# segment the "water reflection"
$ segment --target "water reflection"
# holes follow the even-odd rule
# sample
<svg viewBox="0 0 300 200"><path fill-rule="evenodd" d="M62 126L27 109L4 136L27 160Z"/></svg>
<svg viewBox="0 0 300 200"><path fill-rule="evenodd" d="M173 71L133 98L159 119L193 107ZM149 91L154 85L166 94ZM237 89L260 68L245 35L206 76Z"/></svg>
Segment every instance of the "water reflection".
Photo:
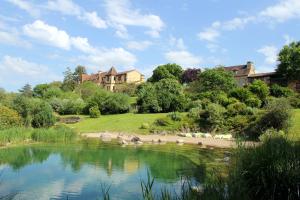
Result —
<svg viewBox="0 0 300 200"><path fill-rule="evenodd" d="M151 176L155 177L157 183L155 190L159 190L162 187L179 187L181 176L195 177L195 172L199 173L199 170L194 170L199 166L179 153L175 151L168 152L156 151L154 147L151 149L127 147L123 148L113 145L103 145L97 146L80 144L82 145L54 146L33 146L9 148L0 150L0 165L3 173L1 177L0 192L0 196L12 193L16 193L16 199L58 199L62 198L75 199L94 199L100 196L101 184L111 184L111 189L110 191L112 199L133 199L140 198L140 180L146 178L147 170L149 170ZM204 170L200 170L203 175Z"/></svg>

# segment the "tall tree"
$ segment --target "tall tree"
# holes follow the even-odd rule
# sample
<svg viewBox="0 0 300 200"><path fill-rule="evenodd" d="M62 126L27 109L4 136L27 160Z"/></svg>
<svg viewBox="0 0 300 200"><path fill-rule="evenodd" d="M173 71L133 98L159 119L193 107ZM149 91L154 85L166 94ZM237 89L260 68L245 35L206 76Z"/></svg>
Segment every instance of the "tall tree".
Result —
<svg viewBox="0 0 300 200"><path fill-rule="evenodd" d="M76 82L74 77L74 73L72 73L71 69L68 67L64 73L64 78L62 86L61 86L64 91L73 91L75 88L77 82Z"/></svg>
<svg viewBox="0 0 300 200"><path fill-rule="evenodd" d="M81 78L81 75L84 74L86 74L86 68L84 66L78 65L75 69L75 71L73 75L74 75L74 79L78 84Z"/></svg>
<svg viewBox="0 0 300 200"><path fill-rule="evenodd" d="M171 79L175 79L179 81L181 81L181 78L183 71L181 66L174 63L172 64L168 63L168 64L158 66L153 72L153 75L147 80L150 82L157 82L163 79L169 78Z"/></svg>
<svg viewBox="0 0 300 200"><path fill-rule="evenodd" d="M279 54L278 59L280 63L279 64L276 71L288 80L300 80L300 41L298 42L293 42L288 45L285 45Z"/></svg>
<svg viewBox="0 0 300 200"><path fill-rule="evenodd" d="M24 84L26 85L22 87L19 91L21 94L27 97L32 97L33 95L33 93L31 85L27 83L28 84Z"/></svg>

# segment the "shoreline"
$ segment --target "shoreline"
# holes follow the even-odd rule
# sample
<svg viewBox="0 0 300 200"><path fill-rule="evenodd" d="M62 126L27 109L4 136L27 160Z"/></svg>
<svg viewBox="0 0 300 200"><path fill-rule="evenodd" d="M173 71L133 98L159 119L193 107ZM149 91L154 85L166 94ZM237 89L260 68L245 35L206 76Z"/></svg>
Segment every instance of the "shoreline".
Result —
<svg viewBox="0 0 300 200"><path fill-rule="evenodd" d="M129 143L134 137L138 137L142 143L169 143L188 144L192 144L206 147L229 148L236 148L238 145L235 139L225 139L205 138L185 137L174 135L161 135L153 134L149 135L133 134L118 133L110 132L99 132L95 133L81 133L80 135L83 137L94 139L101 139L104 141L108 141L113 139L117 139L120 141L124 141ZM247 145L247 146L255 144L254 142L243 142L243 144Z"/></svg>

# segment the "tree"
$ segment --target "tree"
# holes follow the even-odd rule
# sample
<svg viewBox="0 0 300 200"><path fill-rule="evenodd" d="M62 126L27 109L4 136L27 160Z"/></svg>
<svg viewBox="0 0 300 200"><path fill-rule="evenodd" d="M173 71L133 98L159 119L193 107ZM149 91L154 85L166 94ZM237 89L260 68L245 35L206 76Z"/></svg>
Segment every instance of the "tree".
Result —
<svg viewBox="0 0 300 200"><path fill-rule="evenodd" d="M157 99L157 95L156 90L153 84L151 83L146 83L139 85L137 89L137 97L138 112L143 113L148 113L148 112L152 113L156 113L161 111L161 107L160 107Z"/></svg>
<svg viewBox="0 0 300 200"><path fill-rule="evenodd" d="M292 81L296 80L300 80L300 42L293 42L288 45L285 45L279 54L278 59L280 63L279 64L276 71L288 80Z"/></svg>
<svg viewBox="0 0 300 200"><path fill-rule="evenodd" d="M157 100L163 112L180 111L182 111L185 107L186 103L186 99L184 94L183 93L183 89L181 85L177 80L171 79L163 79L156 83L155 82L155 87L157 96Z"/></svg>
<svg viewBox="0 0 300 200"><path fill-rule="evenodd" d="M201 69L193 68L194 69L189 68L185 70L182 75L181 80L182 83L189 83L194 81L197 80L198 77L201 72Z"/></svg>
<svg viewBox="0 0 300 200"><path fill-rule="evenodd" d="M169 63L167 64L158 66L153 72L153 76L148 79L149 82L157 82L161 80L162 79L170 78L171 79L175 79L179 81L181 80L181 77L183 72L182 67L174 63L175 64L171 64Z"/></svg>
<svg viewBox="0 0 300 200"><path fill-rule="evenodd" d="M72 69L68 68L67 69L64 73L64 78L62 86L61 86L64 91L73 91L75 88L77 82L76 81L74 77L74 75L71 70Z"/></svg>
<svg viewBox="0 0 300 200"><path fill-rule="evenodd" d="M73 75L74 75L74 81L75 79L76 83L79 83L81 78L82 73L83 74L84 74L88 73L86 72L86 68L84 66L78 65L75 69L75 71Z"/></svg>
<svg viewBox="0 0 300 200"><path fill-rule="evenodd" d="M36 85L33 89L33 96L38 97L44 97L45 92L47 91L50 86L47 84L40 84Z"/></svg>
<svg viewBox="0 0 300 200"><path fill-rule="evenodd" d="M24 84L26 85L22 87L19 91L22 95L28 97L32 97L33 95L33 93L32 88L30 84Z"/></svg>
<svg viewBox="0 0 300 200"><path fill-rule="evenodd" d="M212 69L207 69L199 75L199 78L197 82L194 86L196 86L195 90L199 92L214 91L223 91L227 93L237 86L234 76L232 72L226 71L222 68L214 68Z"/></svg>
<svg viewBox="0 0 300 200"><path fill-rule="evenodd" d="M90 97L99 90L100 90L100 87L96 84L94 82L88 81L86 81L76 87L75 91L80 95L81 95L81 96L84 100L89 98Z"/></svg>

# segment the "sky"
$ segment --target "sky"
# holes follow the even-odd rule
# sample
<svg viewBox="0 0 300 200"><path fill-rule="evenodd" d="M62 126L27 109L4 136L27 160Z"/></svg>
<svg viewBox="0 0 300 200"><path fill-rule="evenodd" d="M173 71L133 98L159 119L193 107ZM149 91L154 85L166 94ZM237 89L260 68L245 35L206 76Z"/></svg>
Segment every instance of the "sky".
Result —
<svg viewBox="0 0 300 200"><path fill-rule="evenodd" d="M185 68L211 68L217 65L227 66L244 64L248 61L253 61L257 72L267 72L275 70L277 63L277 54L283 46L293 41L298 41L300 36L300 0L154 0L45 0L0 0L0 87L8 91L16 91L27 83L34 85L63 79L63 73L67 67L73 69L78 65L86 66L88 73L94 73L98 71L106 71L113 65L119 71L135 69L149 77L156 66L168 63L176 63Z"/></svg>

